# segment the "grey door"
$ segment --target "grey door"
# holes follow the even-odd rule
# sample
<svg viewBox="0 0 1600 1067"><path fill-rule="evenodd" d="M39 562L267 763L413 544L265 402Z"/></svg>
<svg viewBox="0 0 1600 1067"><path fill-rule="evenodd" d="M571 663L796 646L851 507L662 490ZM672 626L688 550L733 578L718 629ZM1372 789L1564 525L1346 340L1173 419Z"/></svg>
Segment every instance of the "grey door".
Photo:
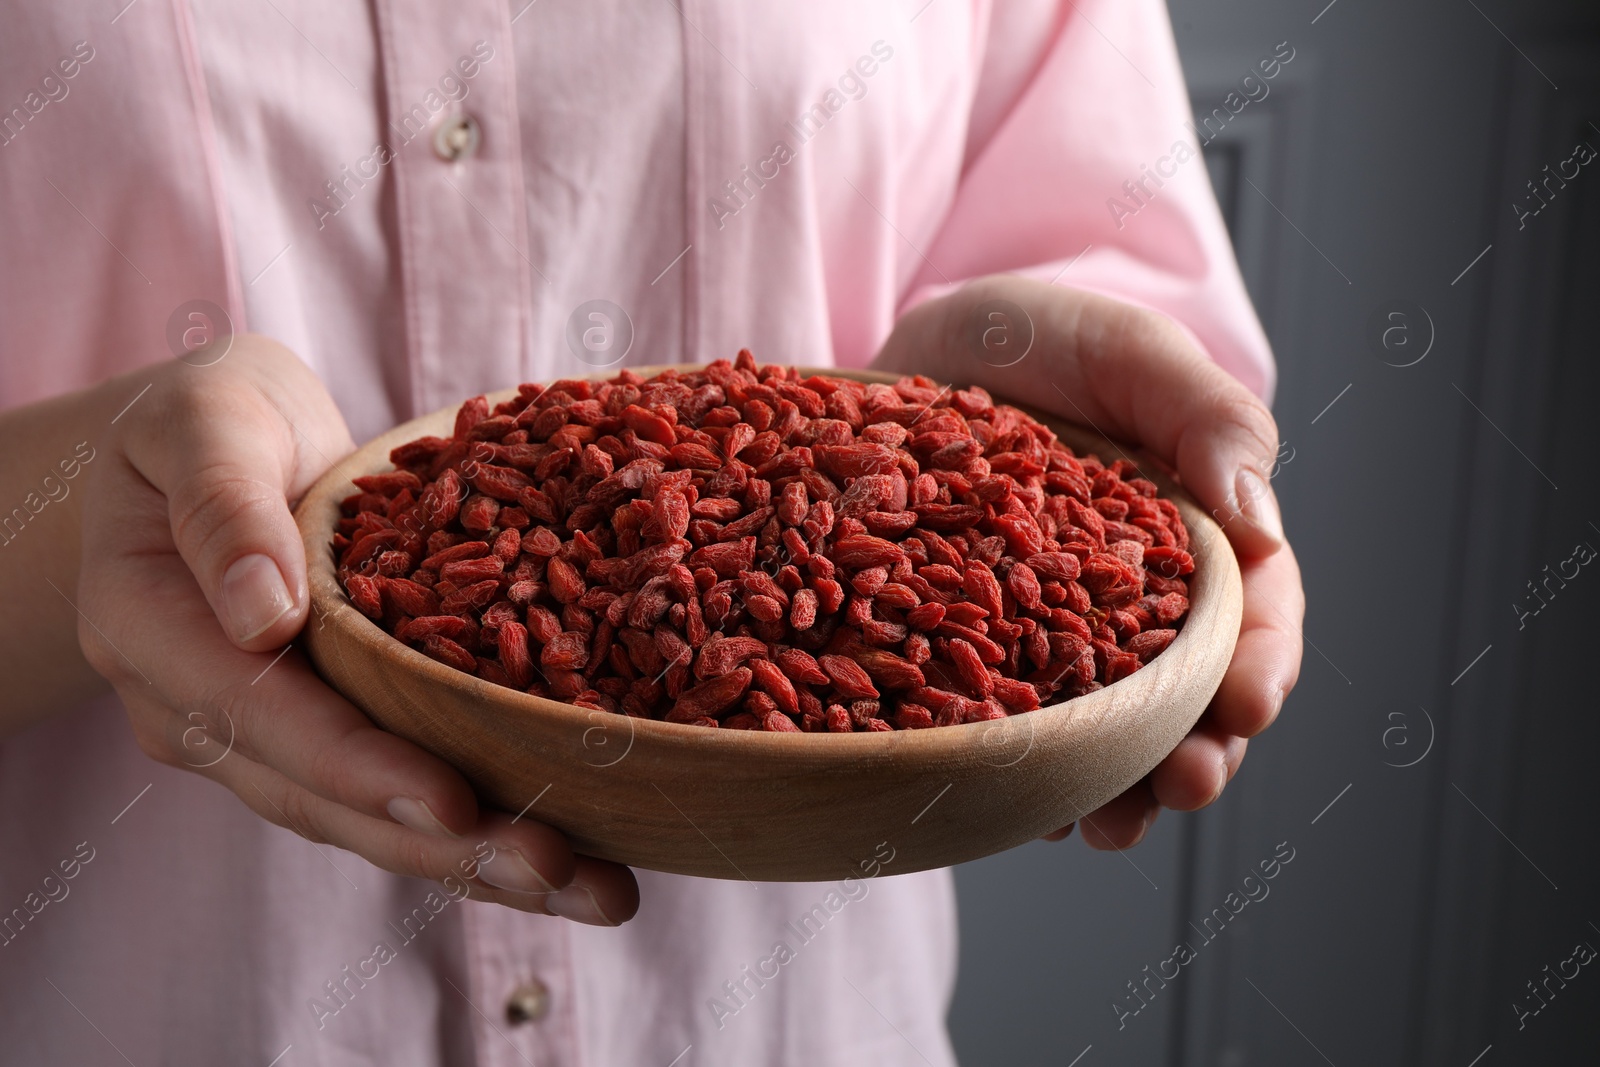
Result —
<svg viewBox="0 0 1600 1067"><path fill-rule="evenodd" d="M1309 604L1302 682L1219 804L1199 816L1164 814L1144 844L1122 856L1040 843L959 869L963 962L952 1025L964 1063L1021 1065L1495 1065L1600 1061L1600 894L1596 642L1600 637L1600 474L1600 360L1600 10L1592 3L1438 0L1416 3L1172 0L1170 6L1197 115L1211 112L1257 58L1287 40L1297 53L1267 97L1246 108L1205 148L1210 170L1282 373L1275 409L1290 456L1275 481L1305 573ZM1274 879L1243 881L1275 858Z"/></svg>

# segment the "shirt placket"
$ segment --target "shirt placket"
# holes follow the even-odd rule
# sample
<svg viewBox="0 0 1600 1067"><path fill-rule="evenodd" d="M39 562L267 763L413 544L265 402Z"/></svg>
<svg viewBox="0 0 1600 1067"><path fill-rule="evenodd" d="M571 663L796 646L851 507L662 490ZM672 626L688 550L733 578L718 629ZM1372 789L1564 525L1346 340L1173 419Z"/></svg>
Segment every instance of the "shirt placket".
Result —
<svg viewBox="0 0 1600 1067"><path fill-rule="evenodd" d="M412 413L425 412L522 381L528 364L531 277L510 16L503 0L376 0L382 54L386 160L391 169ZM468 985L463 991L479 1064L489 1067L564 1067L577 1064L571 972L561 925L493 906L465 905L463 928Z"/></svg>
<svg viewBox="0 0 1600 1067"><path fill-rule="evenodd" d="M463 913L467 960L472 986L466 993L473 1000L473 1026L478 1062L486 1067L578 1067L582 1063L578 1046L574 975L564 920L534 917L492 904L467 904Z"/></svg>
<svg viewBox="0 0 1600 1067"><path fill-rule="evenodd" d="M412 412L424 412L459 402L464 397L518 383L527 364L531 277L518 120L514 53L508 10L503 0L376 0L386 104L385 136L392 173Z"/></svg>

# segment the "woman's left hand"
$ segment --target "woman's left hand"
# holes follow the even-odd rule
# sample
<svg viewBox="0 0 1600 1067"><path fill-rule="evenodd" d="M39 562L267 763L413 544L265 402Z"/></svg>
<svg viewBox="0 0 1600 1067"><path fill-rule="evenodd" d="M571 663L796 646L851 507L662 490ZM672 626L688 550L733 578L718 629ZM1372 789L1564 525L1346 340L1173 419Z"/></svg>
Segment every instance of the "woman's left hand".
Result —
<svg viewBox="0 0 1600 1067"><path fill-rule="evenodd" d="M1265 405L1200 351L1184 332L1163 315L1107 298L1015 276L992 276L920 305L901 319L873 363L873 369L926 375L939 381L981 385L1000 397L1012 397L1140 447L1176 471L1185 488L1219 521L1235 551L1244 581L1243 618L1234 656L1211 704L1189 735L1145 779L1082 820L1085 843L1100 849L1124 849L1141 841L1161 807L1192 811L1215 801L1240 765L1249 739L1271 725L1300 673L1304 598L1297 562L1285 539L1270 481L1279 457L1278 428ZM1023 325L989 317L995 301L1007 301L1031 323L1031 344L1022 359L996 358L995 344L1016 343L1016 337L993 333ZM1057 840L1072 831L1070 825L1048 836Z"/></svg>

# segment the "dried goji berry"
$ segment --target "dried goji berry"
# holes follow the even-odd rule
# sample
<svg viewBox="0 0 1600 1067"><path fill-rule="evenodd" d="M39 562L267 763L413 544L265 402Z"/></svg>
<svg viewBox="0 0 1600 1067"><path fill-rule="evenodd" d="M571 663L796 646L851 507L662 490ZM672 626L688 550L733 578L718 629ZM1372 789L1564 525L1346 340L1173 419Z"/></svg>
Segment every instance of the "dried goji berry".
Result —
<svg viewBox="0 0 1600 1067"><path fill-rule="evenodd" d="M507 622L500 626L497 643L501 664L515 688L525 688L532 682L534 670L528 647L528 632L525 626L516 622Z"/></svg>
<svg viewBox="0 0 1600 1067"><path fill-rule="evenodd" d="M702 716L715 716L734 706L750 687L753 673L748 668L740 667L711 679L681 693L666 717L668 721L685 721Z"/></svg>
<svg viewBox="0 0 1600 1067"><path fill-rule="evenodd" d="M824 655L818 658L818 663L833 682L836 690L842 696L856 698L875 698L880 694L866 671L856 662L839 655Z"/></svg>
<svg viewBox="0 0 1600 1067"><path fill-rule="evenodd" d="M542 666L550 670L581 670L587 665L589 652L589 643L586 635L573 631L564 631L551 638L542 648L540 660Z"/></svg>
<svg viewBox="0 0 1600 1067"><path fill-rule="evenodd" d="M1092 691L1135 671L1169 645L1188 612L1189 537L1178 509L1128 462L1074 456L1046 427L976 388L951 391L921 377L871 385L757 364L748 351L693 372L526 386L493 408L480 396L462 405L451 436L420 439L390 451L395 471L359 476L333 535L339 576L356 608L436 659L494 682L598 710L738 729L869 731L983 721Z"/></svg>
<svg viewBox="0 0 1600 1067"><path fill-rule="evenodd" d="M558 603L565 604L574 602L582 595L586 588L583 578L572 564L558 557L554 557L549 562L547 576L551 595Z"/></svg>
<svg viewBox="0 0 1600 1067"><path fill-rule="evenodd" d="M1130 638L1123 647L1125 651L1136 655L1141 662L1147 663L1169 645L1176 636L1177 631L1172 629L1154 629L1144 631Z"/></svg>
<svg viewBox="0 0 1600 1067"><path fill-rule="evenodd" d="M972 643L959 637L949 641L949 650L952 662L963 685L971 692L982 698L988 698L993 692L993 685L988 670Z"/></svg>
<svg viewBox="0 0 1600 1067"><path fill-rule="evenodd" d="M475 657L459 644L445 637L434 634L423 638L421 646L423 653L439 661L464 672L475 673L477 665Z"/></svg>

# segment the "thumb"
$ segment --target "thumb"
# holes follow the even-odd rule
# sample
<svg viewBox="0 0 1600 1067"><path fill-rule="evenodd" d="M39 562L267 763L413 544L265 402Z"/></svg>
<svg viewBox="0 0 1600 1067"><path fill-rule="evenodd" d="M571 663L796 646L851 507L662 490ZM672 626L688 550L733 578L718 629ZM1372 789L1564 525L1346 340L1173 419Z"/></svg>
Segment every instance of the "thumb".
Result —
<svg viewBox="0 0 1600 1067"><path fill-rule="evenodd" d="M224 630L235 644L246 650L260 651L284 644L303 624L308 605L306 570L301 542L287 504L286 472L293 465L293 444L279 434L232 419L195 426L182 451L183 457L157 487L167 497L174 545L199 583Z"/></svg>
<svg viewBox="0 0 1600 1067"><path fill-rule="evenodd" d="M244 651L263 651L284 645L303 626L309 609L304 549L288 500L328 465L314 450L308 464L299 452L297 432L281 409L248 378L238 377L226 385L214 381L200 397L181 387L162 405L159 432L139 434L127 446L128 460L166 497L173 544L196 579L227 636ZM336 433L317 433L318 438L349 438L330 400Z"/></svg>
<svg viewBox="0 0 1600 1067"><path fill-rule="evenodd" d="M303 626L308 606L306 571L300 539L290 513L281 481L264 468L258 455L217 458L194 473L168 494L175 545L201 586L217 618L232 641L244 650L259 651L283 645Z"/></svg>
<svg viewBox="0 0 1600 1067"><path fill-rule="evenodd" d="M1085 422L1107 435L1131 439L1174 468L1186 488L1225 531L1238 554L1250 559L1270 555L1284 544L1282 524L1270 479L1279 455L1278 427L1265 405L1196 346L1187 333L1162 314L1088 292L1067 290L1027 278L993 278L971 283L955 293L941 312L908 313L901 349L942 354L954 380L974 380L1001 395L1031 398L1073 422ZM999 368L973 356L971 323L975 312L999 296L1019 302L1036 335L1037 360ZM929 330L937 330L945 344L928 343Z"/></svg>
<svg viewBox="0 0 1600 1067"><path fill-rule="evenodd" d="M1285 542L1278 505L1269 483L1279 456L1278 426L1264 403L1199 349L1188 333L1163 314L1093 294L1049 291L1038 300L1045 336L1055 341L1056 371L1068 384L1062 393L1071 409L1105 432L1130 438L1176 469L1182 483L1224 531L1237 553L1249 559L1274 554Z"/></svg>
<svg viewBox="0 0 1600 1067"><path fill-rule="evenodd" d="M1183 483L1216 521L1240 555L1257 559L1277 551L1285 541L1279 506L1270 483L1280 455L1276 424L1266 407L1229 378L1222 394L1192 408L1177 441L1173 460Z"/></svg>
<svg viewBox="0 0 1600 1067"><path fill-rule="evenodd" d="M1174 467L1182 483L1224 531L1238 554L1258 559L1276 552L1285 541L1277 500L1269 484L1280 454L1277 425L1265 404L1200 350L1187 333L1164 315L1088 294L1077 294L1044 314L1067 357L1062 368L1071 394L1081 397L1092 418L1114 434L1125 434Z"/></svg>

